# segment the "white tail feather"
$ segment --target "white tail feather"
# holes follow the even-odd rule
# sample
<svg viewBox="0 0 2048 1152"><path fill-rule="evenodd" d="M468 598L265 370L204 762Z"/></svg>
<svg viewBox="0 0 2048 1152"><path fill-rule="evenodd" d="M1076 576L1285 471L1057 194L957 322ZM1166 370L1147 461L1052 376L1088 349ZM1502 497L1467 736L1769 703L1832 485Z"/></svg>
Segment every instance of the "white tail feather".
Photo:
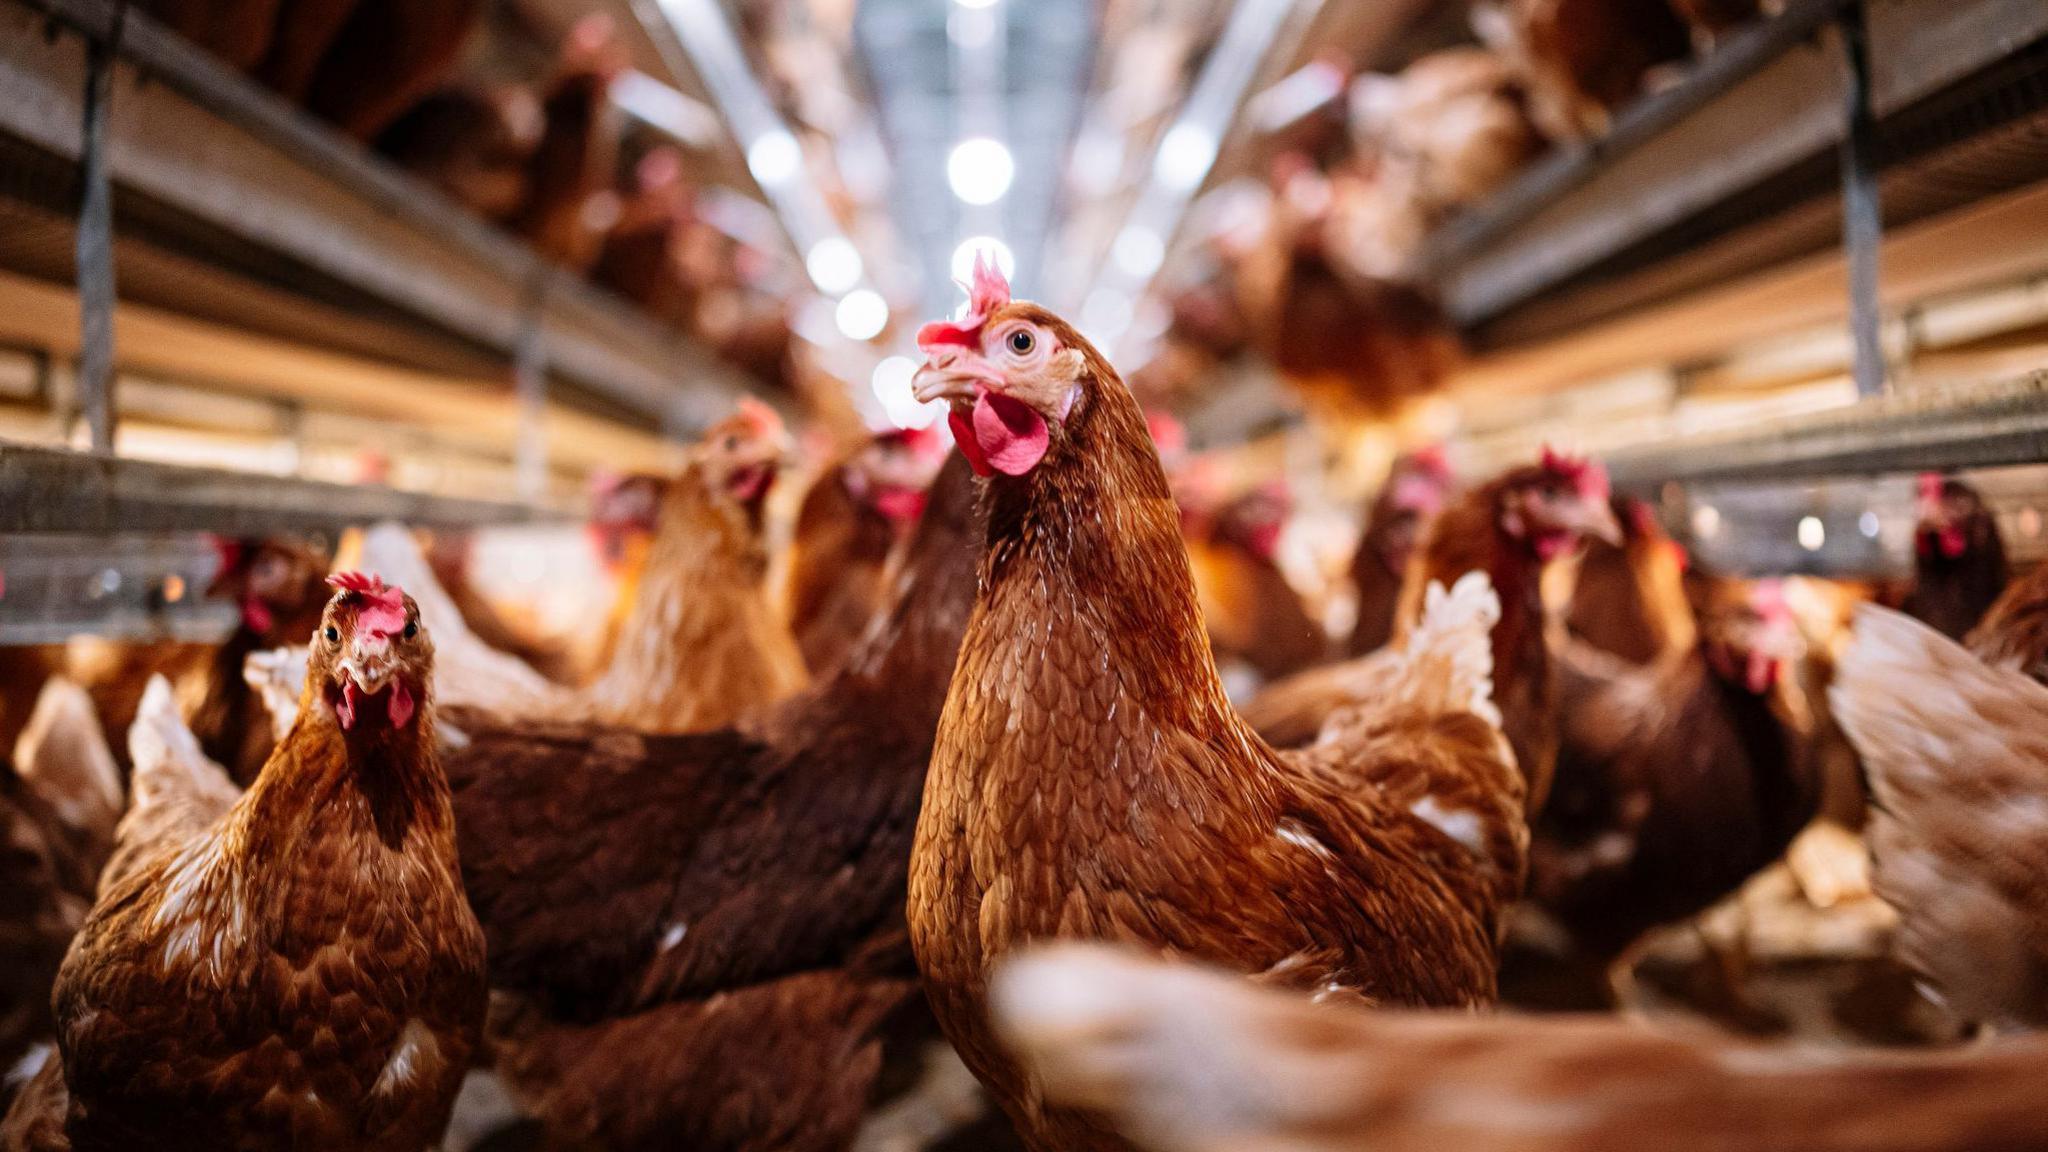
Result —
<svg viewBox="0 0 2048 1152"><path fill-rule="evenodd" d="M508 714L557 715L568 705L569 694L519 659L489 646L471 630L452 597L440 584L410 530L389 521L372 527L363 537L359 568L405 589L419 605L421 619L433 637L436 654L435 693L440 704L477 707Z"/></svg>
<svg viewBox="0 0 2048 1152"><path fill-rule="evenodd" d="M133 766L133 805L139 807L181 798L216 802L225 798L230 804L238 792L223 768L207 757L179 711L170 683L161 674L150 677L127 739Z"/></svg>

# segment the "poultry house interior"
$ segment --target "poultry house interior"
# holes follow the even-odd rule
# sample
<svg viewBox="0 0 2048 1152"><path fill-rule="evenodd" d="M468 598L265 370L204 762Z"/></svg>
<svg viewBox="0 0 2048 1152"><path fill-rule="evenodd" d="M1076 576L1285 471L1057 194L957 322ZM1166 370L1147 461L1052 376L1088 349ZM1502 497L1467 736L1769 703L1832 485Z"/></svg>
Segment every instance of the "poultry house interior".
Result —
<svg viewBox="0 0 2048 1152"><path fill-rule="evenodd" d="M0 1151L755 1152L1608 1152L1612 1150L1970 1152L2048 1147L2048 735L2048 5L2028 0L0 0Z"/></svg>

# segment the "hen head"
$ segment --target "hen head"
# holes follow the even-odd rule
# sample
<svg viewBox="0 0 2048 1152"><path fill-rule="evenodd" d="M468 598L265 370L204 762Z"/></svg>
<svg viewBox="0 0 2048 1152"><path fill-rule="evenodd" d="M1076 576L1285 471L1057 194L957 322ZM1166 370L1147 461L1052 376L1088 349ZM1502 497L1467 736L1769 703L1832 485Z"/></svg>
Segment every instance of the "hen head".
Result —
<svg viewBox="0 0 2048 1152"><path fill-rule="evenodd" d="M917 335L927 361L913 381L919 401L948 400L950 428L977 475L1025 476L1049 459L1057 460L1067 445L1069 427L1088 413L1091 391L1115 375L1106 362L1072 327L1038 304L1012 301L1007 280L985 256L977 256L967 312L958 319L928 324Z"/></svg>
<svg viewBox="0 0 2048 1152"><path fill-rule="evenodd" d="M207 590L208 597L234 602L240 611L242 625L265 644L297 639L276 633L296 620L303 629L305 619L324 599L323 577L327 566L325 559L310 548L281 542L213 536L212 542L221 562Z"/></svg>
<svg viewBox="0 0 2048 1152"><path fill-rule="evenodd" d="M1723 681L1757 696L1773 690L1783 677L1785 669L1805 656L1805 643L1781 581L1771 579L1752 581L1720 580L1707 591L1701 611L1701 639L1709 668Z"/></svg>
<svg viewBox="0 0 2048 1152"><path fill-rule="evenodd" d="M1969 553L1991 520L1983 500L1976 491L1961 481L1930 472L1918 476L1917 521L1915 536L1916 552L1922 560L1960 560Z"/></svg>
<svg viewBox="0 0 2048 1152"><path fill-rule="evenodd" d="M1622 542L1622 530L1610 506L1610 489L1606 471L1598 461L1544 449L1540 463L1511 472L1502 487L1499 510L1499 528L1532 552L1539 561L1547 563L1573 552L1587 536L1618 545Z"/></svg>
<svg viewBox="0 0 2048 1152"><path fill-rule="evenodd" d="M722 494L747 511L757 511L776 479L788 447L783 422L771 407L749 397L742 397L734 414L712 427L694 449L694 461L711 492Z"/></svg>
<svg viewBox="0 0 2048 1152"><path fill-rule="evenodd" d="M344 732L405 729L413 720L419 703L428 697L433 665L433 647L412 597L376 576L345 571L328 578L336 593L328 603L310 650L307 691L328 705Z"/></svg>
<svg viewBox="0 0 2048 1152"><path fill-rule="evenodd" d="M945 447L933 429L894 430L877 435L852 458L844 475L851 496L872 508L899 531L914 526L922 514L930 486L944 460Z"/></svg>
<svg viewBox="0 0 2048 1152"><path fill-rule="evenodd" d="M1277 554L1281 538L1294 507L1291 491L1284 481L1273 481L1255 487L1227 505L1221 515L1217 533L1220 538L1236 545L1262 561L1272 562Z"/></svg>

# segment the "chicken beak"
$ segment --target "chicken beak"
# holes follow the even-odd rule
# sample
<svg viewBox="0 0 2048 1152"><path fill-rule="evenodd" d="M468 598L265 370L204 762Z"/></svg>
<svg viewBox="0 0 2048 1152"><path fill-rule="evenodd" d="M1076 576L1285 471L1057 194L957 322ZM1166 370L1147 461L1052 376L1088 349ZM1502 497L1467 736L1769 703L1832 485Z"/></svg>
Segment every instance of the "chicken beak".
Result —
<svg viewBox="0 0 2048 1152"><path fill-rule="evenodd" d="M1622 529L1608 502L1604 500L1583 500L1576 504L1566 526L1584 536L1595 538L1617 547L1622 546L1624 539Z"/></svg>

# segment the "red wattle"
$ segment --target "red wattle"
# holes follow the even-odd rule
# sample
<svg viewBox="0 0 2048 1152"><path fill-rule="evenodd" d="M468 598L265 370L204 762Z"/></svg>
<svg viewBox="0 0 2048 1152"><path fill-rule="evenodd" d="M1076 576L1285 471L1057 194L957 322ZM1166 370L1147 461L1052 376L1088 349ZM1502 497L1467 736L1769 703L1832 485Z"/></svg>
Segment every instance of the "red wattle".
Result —
<svg viewBox="0 0 2048 1152"><path fill-rule="evenodd" d="M1025 403L993 391L983 389L972 410L972 429L987 464L996 470L1012 476L1020 476L1032 470L1043 458L1049 448L1049 432L1044 418Z"/></svg>
<svg viewBox="0 0 2048 1152"><path fill-rule="evenodd" d="M352 730L356 717L356 704L359 693L353 681L344 681L341 698L336 707L337 717L344 731Z"/></svg>
<svg viewBox="0 0 2048 1152"><path fill-rule="evenodd" d="M405 727L415 713L415 699L403 681L394 681L390 690L390 698L388 702L388 714L392 727L396 729Z"/></svg>
<svg viewBox="0 0 2048 1152"><path fill-rule="evenodd" d="M948 414L949 426L956 442L976 475L982 477L989 477L993 472L974 434L972 426L965 416L955 411Z"/></svg>

